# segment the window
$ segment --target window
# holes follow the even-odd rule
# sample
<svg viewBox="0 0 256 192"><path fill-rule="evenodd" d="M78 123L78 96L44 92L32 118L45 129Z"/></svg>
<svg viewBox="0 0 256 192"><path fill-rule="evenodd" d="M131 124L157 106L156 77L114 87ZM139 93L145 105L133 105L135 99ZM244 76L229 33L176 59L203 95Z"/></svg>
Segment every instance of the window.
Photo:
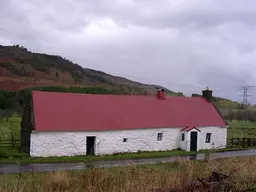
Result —
<svg viewBox="0 0 256 192"><path fill-rule="evenodd" d="M181 138L183 142L185 139L185 133L182 133L182 138Z"/></svg>
<svg viewBox="0 0 256 192"><path fill-rule="evenodd" d="M127 142L127 138L123 138L123 142Z"/></svg>
<svg viewBox="0 0 256 192"><path fill-rule="evenodd" d="M158 133L157 137L157 141L162 141L163 135L163 133Z"/></svg>
<svg viewBox="0 0 256 192"><path fill-rule="evenodd" d="M211 141L211 133L207 133L206 135L206 139L205 143L210 143Z"/></svg>

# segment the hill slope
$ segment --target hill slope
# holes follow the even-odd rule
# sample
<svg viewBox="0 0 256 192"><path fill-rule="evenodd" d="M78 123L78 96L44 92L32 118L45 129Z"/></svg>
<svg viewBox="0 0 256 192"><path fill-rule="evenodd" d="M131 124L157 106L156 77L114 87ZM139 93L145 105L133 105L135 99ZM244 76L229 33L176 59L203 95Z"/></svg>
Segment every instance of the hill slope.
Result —
<svg viewBox="0 0 256 192"><path fill-rule="evenodd" d="M156 88L164 88L160 86L145 84L129 80L125 78L115 76L96 70L84 68L60 56L50 55L39 53L34 53L19 45L11 46L0 46L0 90L16 91L31 87L49 87L43 90L52 90L51 86L58 86L63 88L54 88L54 90L65 91L75 91L87 93L91 92L110 93L142 94L147 95L155 94ZM215 97L214 102L223 115L226 115L230 111L239 109L239 103L222 98ZM21 95L22 99L24 94L12 94L4 92L0 94L0 108L6 108L11 107L14 99L20 97L15 95ZM165 88L167 95L177 95L181 96L184 94L173 92ZM82 87L86 89L74 90L74 87ZM200 94L194 94L194 96L201 96L201 92Z"/></svg>
<svg viewBox="0 0 256 192"><path fill-rule="evenodd" d="M86 69L60 56L49 55L38 53L34 53L23 47L17 46L0 46L0 89L15 90L30 86L51 86L55 85L78 86L100 86L120 88L124 88L135 94L150 94L155 92L156 87L162 87L160 86L143 84L138 82L132 81L125 78L115 76L102 72L91 69ZM166 89L169 94L175 94L175 93L167 89Z"/></svg>

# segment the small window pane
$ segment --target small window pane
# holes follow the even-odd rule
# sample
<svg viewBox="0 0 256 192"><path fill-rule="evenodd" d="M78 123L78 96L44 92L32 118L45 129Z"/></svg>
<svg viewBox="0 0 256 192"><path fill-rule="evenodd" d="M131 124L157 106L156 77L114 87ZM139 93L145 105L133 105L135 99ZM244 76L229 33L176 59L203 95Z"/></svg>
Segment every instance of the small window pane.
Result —
<svg viewBox="0 0 256 192"><path fill-rule="evenodd" d="M182 133L182 141L186 140L185 139L185 133Z"/></svg>
<svg viewBox="0 0 256 192"><path fill-rule="evenodd" d="M158 133L157 137L157 141L162 141L163 133Z"/></svg>
<svg viewBox="0 0 256 192"><path fill-rule="evenodd" d="M211 142L211 133L207 133L206 136L206 141L204 142L209 143Z"/></svg>
<svg viewBox="0 0 256 192"><path fill-rule="evenodd" d="M123 138L123 142L127 142L127 138Z"/></svg>

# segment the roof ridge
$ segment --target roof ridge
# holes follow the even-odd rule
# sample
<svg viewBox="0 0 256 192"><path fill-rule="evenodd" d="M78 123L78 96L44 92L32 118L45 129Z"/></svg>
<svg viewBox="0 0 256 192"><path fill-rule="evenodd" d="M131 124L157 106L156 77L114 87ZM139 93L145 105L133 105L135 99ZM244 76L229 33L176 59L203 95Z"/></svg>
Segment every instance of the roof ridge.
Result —
<svg viewBox="0 0 256 192"><path fill-rule="evenodd" d="M63 94L79 95L83 95L100 96L108 96L115 97L119 96L120 98L120 96L127 97L141 97L152 98L156 98L156 96L154 95L132 95L126 94L128 95L124 94L100 94L88 93L84 93L68 92L63 92L51 91L47 91L33 90L32 93L44 93L49 94L47 93L54 94L60 94L65 95ZM166 99L178 98L183 99L200 99L205 97L200 96L202 97L192 97L178 96L174 96L166 95L165 98Z"/></svg>

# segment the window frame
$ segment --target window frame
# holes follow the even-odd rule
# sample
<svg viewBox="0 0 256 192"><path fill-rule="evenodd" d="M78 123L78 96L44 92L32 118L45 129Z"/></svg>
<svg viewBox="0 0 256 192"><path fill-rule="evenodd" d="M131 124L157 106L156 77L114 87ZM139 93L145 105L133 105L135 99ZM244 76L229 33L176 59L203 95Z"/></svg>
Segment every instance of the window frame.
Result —
<svg viewBox="0 0 256 192"><path fill-rule="evenodd" d="M211 139L212 133L206 133L205 143L211 143Z"/></svg>
<svg viewBox="0 0 256 192"><path fill-rule="evenodd" d="M182 133L181 137L181 141L185 141L185 133Z"/></svg>
<svg viewBox="0 0 256 192"><path fill-rule="evenodd" d="M163 139L163 133L157 133L157 141L162 141Z"/></svg>

